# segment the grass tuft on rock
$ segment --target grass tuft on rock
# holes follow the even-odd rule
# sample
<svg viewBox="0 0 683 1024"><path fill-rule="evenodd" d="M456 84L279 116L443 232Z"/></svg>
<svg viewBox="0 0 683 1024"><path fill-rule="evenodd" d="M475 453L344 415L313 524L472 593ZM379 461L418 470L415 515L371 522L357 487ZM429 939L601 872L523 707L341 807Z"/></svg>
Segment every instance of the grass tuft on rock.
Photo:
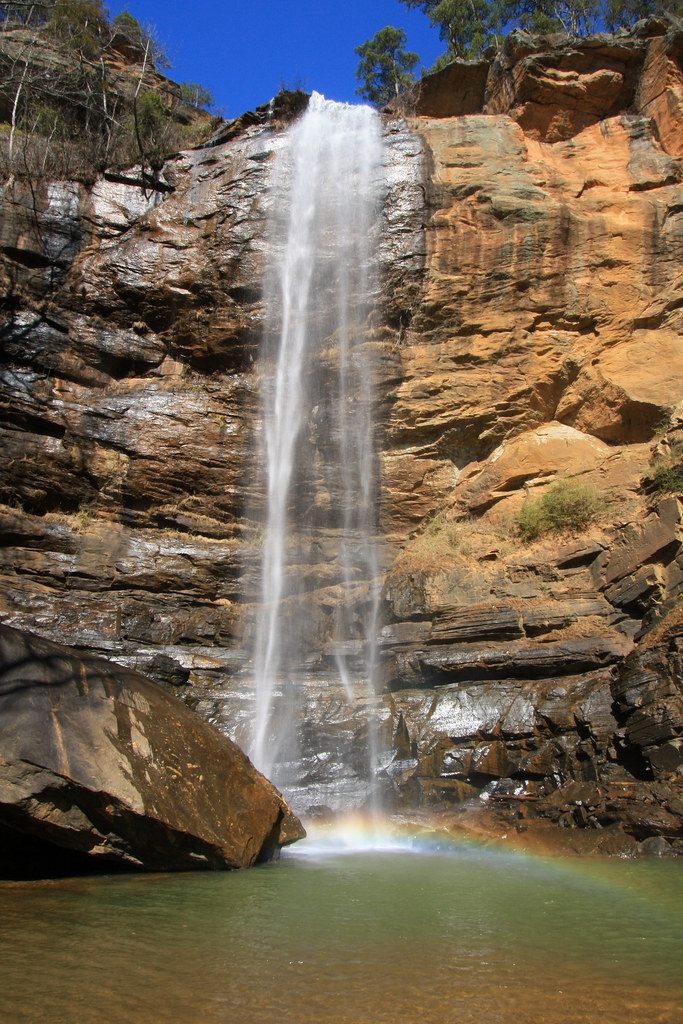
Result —
<svg viewBox="0 0 683 1024"><path fill-rule="evenodd" d="M556 482L548 491L535 499L527 499L515 519L515 529L518 536L525 542L530 542L545 534L580 531L596 520L604 507L604 500L591 485L570 480Z"/></svg>
<svg viewBox="0 0 683 1024"><path fill-rule="evenodd" d="M652 472L648 477L645 482L649 485L649 489L659 493L683 493L683 461L672 462L664 461L654 465Z"/></svg>

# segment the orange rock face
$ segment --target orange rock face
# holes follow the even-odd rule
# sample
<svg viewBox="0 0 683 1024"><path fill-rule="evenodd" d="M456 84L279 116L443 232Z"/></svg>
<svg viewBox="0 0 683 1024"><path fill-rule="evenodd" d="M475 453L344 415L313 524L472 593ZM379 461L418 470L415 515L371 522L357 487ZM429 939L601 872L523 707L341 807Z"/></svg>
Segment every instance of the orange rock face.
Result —
<svg viewBox="0 0 683 1024"><path fill-rule="evenodd" d="M554 420L574 429L580 446L584 435L615 445L647 443L668 423L683 399L683 360L680 263L683 239L679 153L665 141L681 135L661 127L658 110L675 110L680 78L672 70L678 37L657 36L647 42L630 38L615 46L605 44L525 56L510 46L511 56L489 75L489 98L482 114L454 117L416 117L410 124L425 140L432 162L433 213L427 223L428 262L423 293L401 352L403 373L390 423L390 436L411 453L412 472L404 472L405 454L387 456L387 480L407 479L411 497L399 488L390 521L400 519L399 507L414 520L435 508L468 463L488 458L501 441ZM533 105L583 111L589 122L574 125L570 138L558 140L539 128ZM629 69L629 95L643 98L643 111L628 105L613 80L617 72L601 65L619 60ZM515 83L505 105L497 76ZM575 462L567 439L566 471ZM416 499L415 474L424 482ZM534 90L526 81L534 72Z"/></svg>
<svg viewBox="0 0 683 1024"><path fill-rule="evenodd" d="M680 34L657 21L636 36L560 43L553 48L517 33L489 71L481 108L464 116L458 96L448 108L449 77L435 75L410 124L426 143L431 169L430 214L426 222L427 260L423 290L400 349L402 373L387 429L385 523L404 544L386 583L392 622L385 629L393 724L408 754L398 788L427 805L469 798L457 787L475 786L507 805L508 823L545 817L571 828L607 827L616 851L682 851L683 825L669 810L680 799L680 681L664 667L655 697L623 696L626 684L614 684L623 704L615 705L609 686L639 634L678 603L683 581L679 498L647 491L653 459L665 465L679 460L683 403L683 223ZM599 503L595 522L523 542L515 520L562 480L578 484ZM660 780L661 792L633 780L630 770ZM666 697L666 729L652 724L663 693ZM646 675L624 670L631 686L647 688ZM587 784L589 793L577 798L571 787ZM577 724L586 742L569 739ZM654 707L636 714L641 698Z"/></svg>

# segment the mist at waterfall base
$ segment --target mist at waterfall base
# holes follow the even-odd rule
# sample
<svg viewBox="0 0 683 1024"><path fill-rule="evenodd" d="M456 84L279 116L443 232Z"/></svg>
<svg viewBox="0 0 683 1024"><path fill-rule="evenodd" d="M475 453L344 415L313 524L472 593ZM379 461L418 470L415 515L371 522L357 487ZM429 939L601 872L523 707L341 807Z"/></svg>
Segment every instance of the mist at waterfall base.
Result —
<svg viewBox="0 0 683 1024"><path fill-rule="evenodd" d="M100 1024L205 1024L211 1022L250 1024L450 1024L678 1024L683 1017L683 892L678 861L549 861L486 849L459 849L435 855L418 848L411 855L372 853L317 858L299 855L295 845L280 862L244 872L97 878L40 883L0 883L3 930L3 982L0 988L0 1019L15 1024Z"/></svg>
<svg viewBox="0 0 683 1024"><path fill-rule="evenodd" d="M261 594L254 643L255 716L250 754L256 766L279 787L300 814L311 802L339 809L373 801L378 765L374 711L379 580L377 521L379 474L374 436L374 377L377 283L374 254L377 245L383 190L381 129L378 115L369 107L333 103L314 93L305 114L287 133L275 155L269 194L268 262L264 283L265 331L259 366L263 430L255 455L255 476L262 474L266 510L258 529L262 532ZM329 744L323 735L316 737L307 712L312 676L322 689L318 698L331 708L365 704L366 722L362 740Z"/></svg>

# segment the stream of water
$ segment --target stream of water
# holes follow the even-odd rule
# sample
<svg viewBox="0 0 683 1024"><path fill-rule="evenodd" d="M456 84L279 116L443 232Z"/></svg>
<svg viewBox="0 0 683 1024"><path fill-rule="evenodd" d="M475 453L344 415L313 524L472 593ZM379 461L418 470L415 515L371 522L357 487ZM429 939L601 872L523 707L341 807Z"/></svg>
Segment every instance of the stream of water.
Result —
<svg viewBox="0 0 683 1024"><path fill-rule="evenodd" d="M299 782L300 724L297 719L297 684L310 653L331 642L336 654L336 673L351 701L359 678L374 693L379 575L376 552L376 517L378 482L373 421L373 347L368 333L376 286L375 259L382 191L382 145L379 118L372 108L331 102L314 93L305 114L288 132L276 154L269 194L268 264L264 289L266 324L260 362L263 444L255 460L265 468L266 515L263 527L260 610L254 641L256 712L250 753L254 763L288 795ZM327 603L334 608L333 623L320 623L320 606L307 600L311 591L328 588ZM371 730L366 748L371 777L375 755ZM355 657L354 672L349 669L349 652Z"/></svg>
<svg viewBox="0 0 683 1024"><path fill-rule="evenodd" d="M683 1017L683 892L680 863L546 860L489 848L455 848L438 854L423 848L325 853L304 841L276 863L245 872L167 876L119 876L36 883L0 883L3 949L0 1019L11 1024L200 1024L211 1022L230 1024L450 1024L679 1024Z"/></svg>

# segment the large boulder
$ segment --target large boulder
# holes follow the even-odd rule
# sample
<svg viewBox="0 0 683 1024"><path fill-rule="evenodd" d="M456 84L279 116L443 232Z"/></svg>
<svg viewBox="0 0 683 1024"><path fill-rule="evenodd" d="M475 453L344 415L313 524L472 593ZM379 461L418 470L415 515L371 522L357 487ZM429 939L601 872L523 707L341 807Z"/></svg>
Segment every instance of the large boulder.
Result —
<svg viewBox="0 0 683 1024"><path fill-rule="evenodd" d="M38 875L76 871L99 862L145 870L242 868L275 857L282 846L305 836L304 830L276 789L254 767L237 746L160 687L139 674L93 657L81 656L52 642L0 625L0 873Z"/></svg>

